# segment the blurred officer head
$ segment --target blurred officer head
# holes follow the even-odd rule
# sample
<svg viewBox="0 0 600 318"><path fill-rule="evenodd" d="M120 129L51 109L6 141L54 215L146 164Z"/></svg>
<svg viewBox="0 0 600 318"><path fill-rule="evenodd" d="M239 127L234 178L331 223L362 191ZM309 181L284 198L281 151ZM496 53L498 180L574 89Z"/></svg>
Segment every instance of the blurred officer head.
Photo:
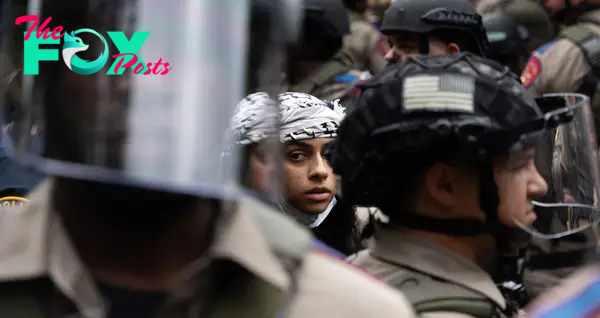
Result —
<svg viewBox="0 0 600 318"><path fill-rule="evenodd" d="M495 60L502 64L507 66L515 73L520 74L529 56L526 46L528 39L527 30L522 26L518 24L509 16L502 12L498 11L483 16L482 20L489 40L489 45L488 58Z"/></svg>
<svg viewBox="0 0 600 318"><path fill-rule="evenodd" d="M589 11L596 10L600 9L600 2L596 0L545 0L544 3L545 7L550 11L555 21L568 25L575 23L578 17L583 14Z"/></svg>
<svg viewBox="0 0 600 318"><path fill-rule="evenodd" d="M568 125L575 116L578 120L575 125L586 127L585 112L574 114L572 108L566 107L564 98L542 110L520 84L518 77L497 63L468 53L457 55L421 56L408 58L401 64L390 67L365 85L355 110L348 114L338 130L338 137L331 149L330 161L335 173L341 176L344 197L351 198L356 205L376 206L389 216L391 223L407 228L461 237L489 233L498 239L507 233L509 228L528 227L536 220L533 201L547 191L547 183L538 172L534 160L541 133L551 133L547 128Z"/></svg>
<svg viewBox="0 0 600 318"><path fill-rule="evenodd" d="M41 43L39 49L55 51L57 60L39 62L38 75L24 75L24 103L29 105L30 115L18 123L22 131L31 131L32 122L39 122L43 148L41 157L23 153L22 159L57 177L63 203L83 204L96 210L104 208L103 215L117 220L144 221L174 217L178 213L165 213L164 209L177 210L178 202L187 205L199 196L219 199L227 196L227 185L234 184L233 173L222 174L223 163L221 155L227 144L223 139L236 103L249 92L268 88L280 82L285 52L296 27L293 22L299 19L298 12L288 12L286 1L252 0L223 12L223 4L212 1L199 1L178 0L168 6L152 0L138 2L120 1L102 2L78 0L41 1L38 13L40 24L51 16L50 29L61 26L87 48L64 62L59 54L66 36L55 44ZM137 70L150 73L134 75L133 66L116 75L109 75L116 61L112 57L121 51L134 50L141 40L132 41L129 48L114 40L109 31L123 31L130 39L135 30L151 33L139 48ZM21 34L20 41L2 44L4 52L23 47L23 35L30 24L15 25L14 17L11 25ZM104 56L108 59L102 68L87 75L81 74L85 60L99 62ZM224 170L236 170L239 162L232 159ZM6 100L0 100L0 107L8 106ZM215 30L228 30L227 37ZM21 134L20 139L28 139L28 134ZM99 36L80 29L95 31ZM37 40L34 32L29 41ZM158 5L161 9L158 17L156 9ZM205 25L198 21L212 21ZM151 211L158 212L150 218Z"/></svg>
<svg viewBox="0 0 600 318"><path fill-rule="evenodd" d="M368 1L366 0L343 0L344 5L351 11L359 13L364 14L368 7Z"/></svg>
<svg viewBox="0 0 600 318"><path fill-rule="evenodd" d="M518 24L524 27L528 32L527 51L530 53L542 45L552 40L555 36L557 27L551 18L548 12L540 1L536 0L482 0L476 8L478 13L482 15L500 11L506 16L510 17Z"/></svg>
<svg viewBox="0 0 600 318"><path fill-rule="evenodd" d="M301 80L300 75L301 71L297 67L304 67L301 63L310 62L325 62L332 58L341 50L343 43L343 37L350 33L349 19L346 8L341 0L303 0L304 17L302 23L300 42L295 45L291 46L288 51L289 64L288 73L288 79L292 84Z"/></svg>
<svg viewBox="0 0 600 318"><path fill-rule="evenodd" d="M481 22L481 18L475 11L470 3L465 0L407 0L393 2L384 14L381 25L381 32L387 36L391 49L385 57L390 62L400 61L409 56L420 55L450 54L465 51L484 56L487 51L487 38Z"/></svg>

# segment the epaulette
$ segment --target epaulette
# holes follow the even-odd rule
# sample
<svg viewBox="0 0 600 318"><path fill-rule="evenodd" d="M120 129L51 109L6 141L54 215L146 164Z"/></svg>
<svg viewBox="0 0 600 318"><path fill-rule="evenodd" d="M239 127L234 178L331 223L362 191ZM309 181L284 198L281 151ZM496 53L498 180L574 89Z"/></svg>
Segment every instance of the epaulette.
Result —
<svg viewBox="0 0 600 318"><path fill-rule="evenodd" d="M544 53L551 47L558 42L559 39L555 39L541 46L535 50L534 54L542 55Z"/></svg>

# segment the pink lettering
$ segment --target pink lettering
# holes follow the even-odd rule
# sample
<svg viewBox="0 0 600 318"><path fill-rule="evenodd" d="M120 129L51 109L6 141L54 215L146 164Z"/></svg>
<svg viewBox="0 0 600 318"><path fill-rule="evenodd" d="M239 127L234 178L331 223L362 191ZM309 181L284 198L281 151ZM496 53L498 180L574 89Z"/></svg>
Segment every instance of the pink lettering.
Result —
<svg viewBox="0 0 600 318"><path fill-rule="evenodd" d="M134 71L134 75L135 73L136 75L140 73L144 70L144 66L143 63L140 63L135 67Z"/></svg>
<svg viewBox="0 0 600 318"><path fill-rule="evenodd" d="M56 27L52 32L47 26L53 17L48 17L40 26L36 34L36 38L44 37L42 39L48 39L51 35L53 39L60 39L64 34L60 34L63 30L62 26ZM36 27L39 22L39 17L32 15L27 15L19 17L15 20L15 25L20 25L25 22L34 22L27 32L25 36L25 40L28 40L30 38L31 34L36 28ZM48 34L51 32L53 34Z"/></svg>
<svg viewBox="0 0 600 318"><path fill-rule="evenodd" d="M152 64L150 61L147 65L148 68L146 72L145 71L143 75L148 75L152 73L152 68L151 70Z"/></svg>
<svg viewBox="0 0 600 318"><path fill-rule="evenodd" d="M15 25L20 25L25 22L34 21L34 23L31 27L27 32L25 36L25 40L29 39L31 34L37 25L38 21L39 23L39 19L37 16L33 15L27 15L19 17L15 20Z"/></svg>
<svg viewBox="0 0 600 318"><path fill-rule="evenodd" d="M62 26L58 26L53 30L51 35L53 39L57 40L61 38L64 35L59 33L63 31L63 27Z"/></svg>
<svg viewBox="0 0 600 318"><path fill-rule="evenodd" d="M165 63L165 68L163 72L161 73L160 74L160 75L164 75L168 74L169 71L172 70L172 67L169 67L169 63L167 63L169 62Z"/></svg>
<svg viewBox="0 0 600 318"><path fill-rule="evenodd" d="M130 67L131 67L137 63L137 58L136 54L130 53L124 53L120 54L114 55L112 57L116 59L117 58L126 56L130 55L134 57L128 62L124 65L122 65L124 60L124 58L120 58L117 64L114 69L114 73L118 74L118 69L122 67L122 68L126 69Z"/></svg>

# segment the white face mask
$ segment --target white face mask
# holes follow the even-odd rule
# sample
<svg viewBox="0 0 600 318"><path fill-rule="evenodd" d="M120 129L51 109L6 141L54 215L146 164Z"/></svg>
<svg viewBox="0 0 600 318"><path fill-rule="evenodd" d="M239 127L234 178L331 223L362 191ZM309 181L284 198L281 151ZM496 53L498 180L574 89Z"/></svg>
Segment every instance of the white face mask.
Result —
<svg viewBox="0 0 600 318"><path fill-rule="evenodd" d="M288 208L283 210L289 215L292 216L295 220L308 227L312 229L318 227L327 217L337 202L337 198L336 200L335 196L325 210L321 213L315 215L303 213L293 208Z"/></svg>

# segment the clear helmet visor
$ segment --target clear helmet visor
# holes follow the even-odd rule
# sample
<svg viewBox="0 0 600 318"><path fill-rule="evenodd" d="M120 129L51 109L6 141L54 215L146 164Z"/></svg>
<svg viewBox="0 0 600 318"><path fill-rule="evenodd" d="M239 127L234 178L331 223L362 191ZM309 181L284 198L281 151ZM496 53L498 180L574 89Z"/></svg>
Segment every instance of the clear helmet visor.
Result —
<svg viewBox="0 0 600 318"><path fill-rule="evenodd" d="M528 194L532 209L518 224L525 230L536 237L549 239L557 238L586 230L591 224L599 222L598 203L600 185L598 153L592 114L587 96L576 94L554 94L542 96L547 101L559 103L558 107L545 113L546 129L538 136L535 151L535 166L547 189L543 195L532 198L532 194L542 194L535 188L541 186L540 180L527 184Z"/></svg>
<svg viewBox="0 0 600 318"><path fill-rule="evenodd" d="M227 160L222 160L230 141L226 136L234 109L239 101L251 90L279 82L285 46L281 36L273 36L277 21L282 21L262 12L262 20L251 15L255 1L243 0L195 1L191 0L87 1L60 0L56 1L33 1L27 9L5 6L3 18L17 36L2 42L2 52L10 56L20 71L17 81L21 84L17 99L20 106L20 115L12 119L10 133L23 160L34 163L50 174L102 182L131 183L175 191L212 193L241 184L239 170L243 159L238 151L229 152ZM46 27L52 30L61 25L64 35L58 40L38 38L34 31L26 42L22 36L32 27L33 21L15 25L15 20L21 13L39 16L36 29L48 18L53 17ZM8 98L2 97L0 104L3 110L9 106ZM281 1L272 1L281 13Z"/></svg>

